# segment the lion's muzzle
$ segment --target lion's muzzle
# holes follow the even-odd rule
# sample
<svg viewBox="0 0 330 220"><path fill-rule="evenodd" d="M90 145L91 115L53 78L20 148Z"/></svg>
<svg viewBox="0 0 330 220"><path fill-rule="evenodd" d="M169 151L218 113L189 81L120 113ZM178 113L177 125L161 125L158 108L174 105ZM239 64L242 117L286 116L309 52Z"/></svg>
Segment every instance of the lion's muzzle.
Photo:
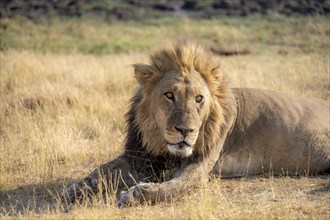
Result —
<svg viewBox="0 0 330 220"><path fill-rule="evenodd" d="M195 132L195 129L187 129L180 127L173 126L176 128L172 130L168 130L165 135L167 142L168 142L167 147L170 153L174 154L175 155L183 157L187 157L191 156L193 152L193 148L197 138L199 132Z"/></svg>

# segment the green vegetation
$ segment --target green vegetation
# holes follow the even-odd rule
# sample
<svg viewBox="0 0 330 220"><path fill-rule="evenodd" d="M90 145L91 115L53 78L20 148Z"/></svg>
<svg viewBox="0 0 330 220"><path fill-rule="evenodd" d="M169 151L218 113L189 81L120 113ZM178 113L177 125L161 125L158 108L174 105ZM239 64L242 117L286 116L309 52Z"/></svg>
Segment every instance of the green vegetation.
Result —
<svg viewBox="0 0 330 220"><path fill-rule="evenodd" d="M330 29L329 23L326 17L286 17L272 15L274 16L250 16L245 18L231 17L225 17L209 20L189 20L174 18L165 18L149 20L139 22L133 21L108 23L98 19L55 19L51 21L44 21L36 24L24 19L2 19L0 23L1 42L0 47L2 51L10 49L40 52L67 53L101 54L145 51L164 42L164 40L190 39L208 46L217 43L224 45L236 43L240 46L248 47L252 53L257 53L275 50L293 50L299 52L319 52L326 53L329 45Z"/></svg>

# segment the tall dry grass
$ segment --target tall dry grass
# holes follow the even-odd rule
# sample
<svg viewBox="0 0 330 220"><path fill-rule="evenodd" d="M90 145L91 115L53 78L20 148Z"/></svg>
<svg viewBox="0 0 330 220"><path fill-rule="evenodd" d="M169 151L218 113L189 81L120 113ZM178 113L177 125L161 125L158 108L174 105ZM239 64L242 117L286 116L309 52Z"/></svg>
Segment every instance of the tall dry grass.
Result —
<svg viewBox="0 0 330 220"><path fill-rule="evenodd" d="M228 218L243 219L293 218L326 219L330 217L330 184L329 175L309 178L277 177L271 176L225 180L215 179L209 183L190 190L187 195L177 200L153 206L146 205L119 210L115 205L95 201L92 207L87 203L75 205L69 213L58 212L53 207L56 203L56 191L60 191L66 184L83 177L99 165L112 159L121 153L124 136L124 115L136 85L131 64L149 61L146 52L137 52L103 55L99 56L77 53L54 53L29 50L8 49L1 52L0 93L0 166L1 170L0 181L0 214L2 218L85 219L97 218L156 219L219 219ZM280 52L276 47L269 51L264 43L259 48L255 48L257 52L246 56L226 57L219 57L223 71L228 77L233 87L248 87L274 90L300 96L313 96L329 100L330 83L329 54L322 50L297 51L296 47L285 47L285 53ZM330 46L323 38L330 35L322 32L319 38L311 34L309 41L320 41ZM191 30L199 30L196 26L184 23L187 33ZM233 28L233 35L242 34L241 29ZM297 42L302 43L302 39L298 38Z"/></svg>

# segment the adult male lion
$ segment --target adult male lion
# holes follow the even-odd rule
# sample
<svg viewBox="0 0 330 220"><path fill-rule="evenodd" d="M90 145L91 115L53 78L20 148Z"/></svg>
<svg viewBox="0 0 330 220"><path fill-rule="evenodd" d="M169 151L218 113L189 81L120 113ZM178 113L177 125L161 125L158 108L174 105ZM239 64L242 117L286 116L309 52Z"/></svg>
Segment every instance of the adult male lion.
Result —
<svg viewBox="0 0 330 220"><path fill-rule="evenodd" d="M151 65L135 64L135 76L140 85L132 99L130 109L126 115L127 132L124 154L97 169L84 179L68 188L65 193L65 200L72 202L84 194L90 194L117 186L118 190L118 203L126 205L132 202L161 201L178 196L194 185L209 180L209 174L219 174L223 177L237 177L265 173L271 173L275 175L308 174L324 171L330 167L330 154L329 103L323 100L293 97L274 92L244 88L230 89L216 60L201 47L192 43L176 43L162 48L151 55Z"/></svg>

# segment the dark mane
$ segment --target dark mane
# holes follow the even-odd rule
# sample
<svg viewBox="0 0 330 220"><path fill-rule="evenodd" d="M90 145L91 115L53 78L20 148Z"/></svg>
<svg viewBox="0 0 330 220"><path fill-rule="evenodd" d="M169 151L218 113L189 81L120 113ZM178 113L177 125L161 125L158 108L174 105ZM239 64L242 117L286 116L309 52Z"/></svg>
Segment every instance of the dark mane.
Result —
<svg viewBox="0 0 330 220"><path fill-rule="evenodd" d="M142 134L138 126L135 122L136 114L136 108L137 104L141 102L142 96L141 92L137 91L135 95L130 101L130 107L129 111L125 114L126 124L125 130L126 134L125 142L124 147L124 155L131 160L133 164L139 165L143 164L145 169L149 172L151 171L153 173L159 178L164 178L163 170L169 170L169 171L181 166L183 160L173 155L167 153L162 155L155 155L148 152L143 144L142 138ZM167 173L166 175L171 175L171 173ZM156 181L155 179L151 181Z"/></svg>

